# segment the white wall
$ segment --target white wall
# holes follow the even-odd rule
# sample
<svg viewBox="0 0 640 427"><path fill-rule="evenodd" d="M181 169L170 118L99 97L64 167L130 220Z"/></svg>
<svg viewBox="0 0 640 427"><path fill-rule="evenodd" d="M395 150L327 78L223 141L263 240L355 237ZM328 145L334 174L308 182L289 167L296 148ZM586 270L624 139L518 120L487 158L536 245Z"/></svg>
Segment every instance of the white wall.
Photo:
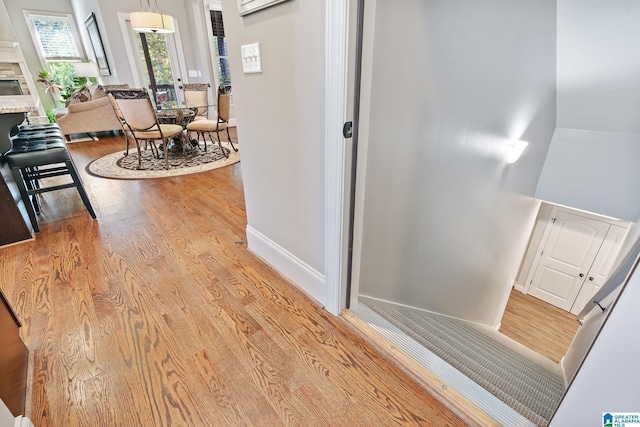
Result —
<svg viewBox="0 0 640 427"><path fill-rule="evenodd" d="M558 72L557 128L536 194L541 199L631 221L635 220L640 212L640 196L636 184L640 179L640 170L633 162L640 157L640 58L636 53L640 38L640 3L634 0L558 0Z"/></svg>
<svg viewBox="0 0 640 427"><path fill-rule="evenodd" d="M510 281L514 280L540 204L532 198L555 125L555 1L434 1L414 0L399 2L381 0L377 2L370 120L360 281L360 294L495 326L506 302ZM507 140L524 139L531 144L516 164L505 164Z"/></svg>
<svg viewBox="0 0 640 427"><path fill-rule="evenodd" d="M324 76L325 2L296 0L282 3L243 17L237 15L237 0L224 0L222 4L225 28L228 45L239 140L241 144L244 188L247 212L249 247L317 299L324 300L324 121ZM242 74L240 45L260 42L263 72L258 74Z"/></svg>
<svg viewBox="0 0 640 427"><path fill-rule="evenodd" d="M91 11L95 13L111 69L113 75L101 77L105 84L113 84L124 83L133 84L134 81L126 51L124 47L124 41L117 12L129 13L140 10L140 2L125 0L69 0L73 2L77 17L84 26L84 21ZM184 54L184 58L187 69L194 69L197 62L193 42L194 33L192 29L193 25L192 0L158 0L158 6L160 11L172 16L178 21ZM84 27L83 35L87 34Z"/></svg>
<svg viewBox="0 0 640 427"><path fill-rule="evenodd" d="M637 303L640 299L640 271L636 270L611 311L597 339L560 405L549 426L602 426L602 412L638 412L640 373L637 365L640 352L640 342L637 338L637 326L640 322L640 312L637 308Z"/></svg>
<svg viewBox="0 0 640 427"><path fill-rule="evenodd" d="M2 400L0 398L0 427L14 427L15 422L15 418L14 417L9 410Z"/></svg>
<svg viewBox="0 0 640 427"><path fill-rule="evenodd" d="M13 31L13 28L3 0L0 6L0 41L10 42L17 41L17 40Z"/></svg>
<svg viewBox="0 0 640 427"><path fill-rule="evenodd" d="M39 71L43 69L23 15L22 10L27 9L51 12L71 13L75 15L78 29L83 40L83 46L88 57L92 59L93 55L84 22L91 12L95 14L112 75L101 77L104 84L126 83L133 84L133 78L130 68L118 19L118 12L132 12L140 9L140 3L127 0L32 0L10 1L3 0L6 6L18 40L21 46L32 75L36 78ZM181 28L185 64L187 69L197 69L201 64L201 60L196 60L192 29L194 16L192 10L192 0L171 1L161 0L158 3L161 11L170 14L176 18ZM48 109L53 108L53 104L49 95L40 93L41 99Z"/></svg>

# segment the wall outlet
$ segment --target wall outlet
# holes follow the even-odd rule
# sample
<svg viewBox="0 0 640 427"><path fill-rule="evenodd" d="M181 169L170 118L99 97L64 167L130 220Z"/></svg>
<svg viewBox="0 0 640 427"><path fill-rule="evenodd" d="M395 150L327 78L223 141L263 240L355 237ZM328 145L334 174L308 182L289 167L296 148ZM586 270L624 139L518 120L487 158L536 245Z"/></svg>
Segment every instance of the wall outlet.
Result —
<svg viewBox="0 0 640 427"><path fill-rule="evenodd" d="M243 71L245 74L254 73L261 73L262 71L260 48L260 43L252 43L254 44L242 45L241 48L241 54L243 67Z"/></svg>

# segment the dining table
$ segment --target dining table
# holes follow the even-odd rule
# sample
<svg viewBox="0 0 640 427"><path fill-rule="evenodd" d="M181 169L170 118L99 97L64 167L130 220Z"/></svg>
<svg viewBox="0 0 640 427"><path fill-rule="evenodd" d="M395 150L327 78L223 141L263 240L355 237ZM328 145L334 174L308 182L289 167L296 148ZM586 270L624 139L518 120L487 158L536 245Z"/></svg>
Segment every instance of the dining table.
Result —
<svg viewBox="0 0 640 427"><path fill-rule="evenodd" d="M189 133L186 129L188 124L194 121L199 111L203 109L207 110L211 108L215 108L216 104L209 104L205 105L201 105L182 107L168 108L164 108L157 110L156 115L160 124L180 124L183 128L183 134L180 141L174 141L174 147L181 149L184 152L193 151L197 152L199 149L199 142L195 139L191 139Z"/></svg>
<svg viewBox="0 0 640 427"><path fill-rule="evenodd" d="M161 109L156 112L157 119L160 124L176 124L182 126L183 131L180 137L173 140L173 144L167 148L173 150L180 150L184 153L196 151L197 143L193 144L189 137L186 127L194 118L196 114L197 108L191 108L183 107L181 108L165 108Z"/></svg>

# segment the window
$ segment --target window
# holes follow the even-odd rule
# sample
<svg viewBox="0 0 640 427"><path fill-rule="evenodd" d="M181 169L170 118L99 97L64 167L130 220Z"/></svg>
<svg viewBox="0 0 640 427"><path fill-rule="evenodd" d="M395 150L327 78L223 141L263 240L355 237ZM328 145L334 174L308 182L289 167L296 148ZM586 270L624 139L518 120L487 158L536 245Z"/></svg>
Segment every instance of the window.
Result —
<svg viewBox="0 0 640 427"><path fill-rule="evenodd" d="M64 87L73 87L73 79L75 75L72 63L84 60L73 16L69 14L57 14L25 11L25 16L29 25L33 39L42 61L59 83Z"/></svg>
<svg viewBox="0 0 640 427"><path fill-rule="evenodd" d="M220 85L231 85L231 81L227 55L227 49L222 16L222 12L217 10L210 10L213 39L213 45L215 52L217 73L219 78Z"/></svg>

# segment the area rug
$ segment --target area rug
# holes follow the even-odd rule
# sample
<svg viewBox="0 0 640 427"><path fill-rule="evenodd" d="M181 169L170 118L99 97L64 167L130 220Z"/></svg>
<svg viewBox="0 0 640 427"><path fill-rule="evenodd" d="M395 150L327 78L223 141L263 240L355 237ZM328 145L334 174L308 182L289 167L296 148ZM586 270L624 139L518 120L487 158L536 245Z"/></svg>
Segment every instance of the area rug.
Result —
<svg viewBox="0 0 640 427"><path fill-rule="evenodd" d="M222 142L224 153L217 144L208 143L206 152L202 142L198 150L186 153L170 150L168 154L169 164L169 170L165 169L165 159L156 159L150 149L143 150L141 159L142 169L138 169L138 154L135 147L131 148L128 156L124 156L124 149L119 151L96 159L87 166L87 171L91 174L99 177L119 179L140 179L170 177L203 172L234 164L240 161L239 152L234 151L228 143Z"/></svg>

